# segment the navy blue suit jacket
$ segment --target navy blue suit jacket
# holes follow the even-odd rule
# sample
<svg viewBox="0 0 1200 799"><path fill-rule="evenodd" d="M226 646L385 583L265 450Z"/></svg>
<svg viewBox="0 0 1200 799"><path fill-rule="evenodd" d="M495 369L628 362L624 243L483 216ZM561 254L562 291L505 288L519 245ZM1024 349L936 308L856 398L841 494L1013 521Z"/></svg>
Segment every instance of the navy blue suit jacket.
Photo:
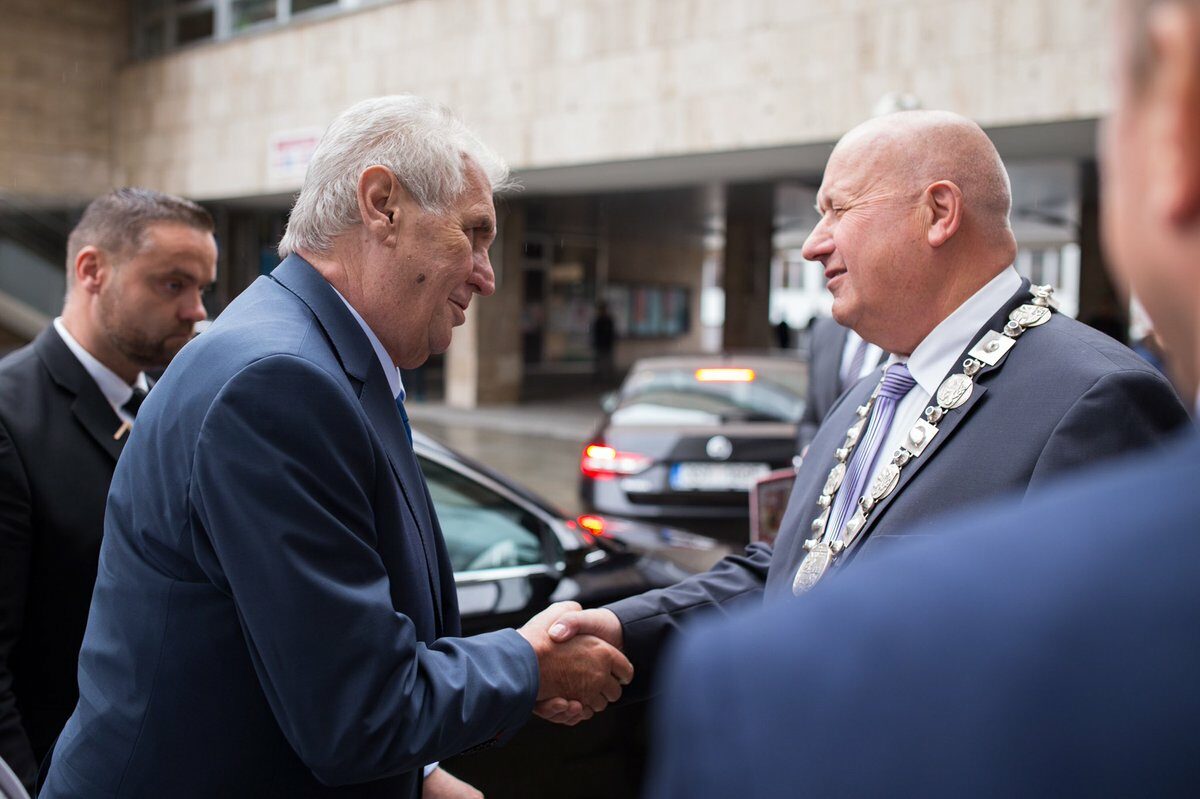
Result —
<svg viewBox="0 0 1200 799"><path fill-rule="evenodd" d="M1057 313L1047 323L1025 332L998 367L981 370L970 399L939 422L940 431L922 455L903 470L897 488L874 509L856 546L840 561L852 571L858 559L911 543L919 526L937 515L1011 491L1033 490L1069 470L1167 440L1189 417L1170 384L1132 351L1104 334ZM625 649L637 672L627 696L636 697L649 689L663 641L697 615L726 611L741 604L792 598L792 580L805 554L802 543L811 535L810 524L819 513L818 498L848 429L878 381L868 377L848 390L825 418L799 471L773 550L759 543L674 587L623 600L610 606L623 623ZM1011 309L1029 300L1028 282L979 330L970 347L988 330L1000 330Z"/></svg>
<svg viewBox="0 0 1200 799"><path fill-rule="evenodd" d="M1200 682L1200 437L1191 432L1173 448L1083 474L1020 505L1013 500L965 508L963 513L931 523L925 530L939 536L859 564L797 601L780 604L685 636L666 678L651 796L665 798L821 796L1021 797L1194 795L1200 783Z"/></svg>
<svg viewBox="0 0 1200 799"><path fill-rule="evenodd" d="M79 661L80 700L56 746L43 797L419 796L422 766L486 742L528 718L537 692L537 663L531 648L514 630L461 639L452 571L427 491L379 362L366 336L328 283L307 263L294 255L243 293L207 332L182 350L143 407L112 482L95 593Z"/></svg>

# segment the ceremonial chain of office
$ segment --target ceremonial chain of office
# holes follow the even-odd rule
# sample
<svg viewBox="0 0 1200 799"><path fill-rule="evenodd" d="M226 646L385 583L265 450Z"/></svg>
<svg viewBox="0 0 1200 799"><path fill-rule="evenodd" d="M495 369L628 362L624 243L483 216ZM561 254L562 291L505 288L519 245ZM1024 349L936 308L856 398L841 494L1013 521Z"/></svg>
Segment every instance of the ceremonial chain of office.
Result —
<svg viewBox="0 0 1200 799"><path fill-rule="evenodd" d="M793 582L793 593L799 595L811 589L825 574L841 553L853 545L864 528L872 511L897 488L903 468L922 454L939 432L937 425L947 414L967 402L973 391L975 378L985 366L996 367L1023 333L1048 321L1056 304L1053 298L1053 287L1048 286L1031 286L1032 301L1013 310L1002 332L988 331L969 352L961 373L948 376L937 390L934 401L912 428L890 462L883 467L858 502L858 506L841 531L833 529L829 523L834 501L845 479L850 461L868 423L882 384L876 386L867 403L857 408L857 419L848 430L842 447L835 451L836 463L830 471L818 501L821 512L810 526L814 536L804 542L806 553Z"/></svg>

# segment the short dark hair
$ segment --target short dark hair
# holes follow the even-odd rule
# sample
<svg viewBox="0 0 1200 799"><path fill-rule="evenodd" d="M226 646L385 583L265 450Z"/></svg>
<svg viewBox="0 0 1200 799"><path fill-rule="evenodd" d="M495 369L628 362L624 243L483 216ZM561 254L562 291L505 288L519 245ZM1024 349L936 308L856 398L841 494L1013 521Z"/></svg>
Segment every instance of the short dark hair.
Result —
<svg viewBox="0 0 1200 799"><path fill-rule="evenodd" d="M86 208L80 220L67 239L67 265L68 285L72 284L75 260L82 247L93 245L116 257L133 252L140 248L145 231L152 224L164 222L179 223L209 233L214 231L214 221L209 212L190 200L148 189L127 187L114 190L93 200Z"/></svg>

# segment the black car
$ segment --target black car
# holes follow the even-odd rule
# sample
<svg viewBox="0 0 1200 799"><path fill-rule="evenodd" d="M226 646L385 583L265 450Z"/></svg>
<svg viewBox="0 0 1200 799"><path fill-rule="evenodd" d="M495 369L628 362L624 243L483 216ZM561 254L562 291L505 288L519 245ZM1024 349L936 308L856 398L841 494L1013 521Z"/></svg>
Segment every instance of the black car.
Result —
<svg viewBox="0 0 1200 799"><path fill-rule="evenodd" d="M581 453L580 495L585 505L599 513L674 523L729 540L746 541L749 491L757 479L794 463L796 426L803 410L808 368L804 362L781 354L643 358L635 363L619 391L605 400L605 415Z"/></svg>
<svg viewBox="0 0 1200 799"><path fill-rule="evenodd" d="M554 601L575 600L587 608L676 582L713 564L727 549L710 539L665 527L592 515L571 518L512 481L417 432L414 437L416 454L428 483L455 572L464 635L520 625ZM573 729L532 719L507 745L445 761L446 769L476 786L489 797L625 797L639 794L645 751L645 709L637 704L616 707Z"/></svg>

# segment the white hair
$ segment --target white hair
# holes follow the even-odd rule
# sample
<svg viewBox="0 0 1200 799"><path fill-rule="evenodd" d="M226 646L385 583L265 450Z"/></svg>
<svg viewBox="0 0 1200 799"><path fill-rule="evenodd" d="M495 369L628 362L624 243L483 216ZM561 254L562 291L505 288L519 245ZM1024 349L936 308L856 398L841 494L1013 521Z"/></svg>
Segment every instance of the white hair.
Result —
<svg viewBox="0 0 1200 799"><path fill-rule="evenodd" d="M494 193L509 187L509 169L502 159L469 130L447 107L414 95L394 95L364 100L347 109L329 126L313 154L278 250L281 259L301 249L327 255L335 238L361 221L357 197L359 179L364 170L377 164L388 168L422 208L431 211L445 211L466 186L465 172L469 161L482 170L489 180Z"/></svg>

